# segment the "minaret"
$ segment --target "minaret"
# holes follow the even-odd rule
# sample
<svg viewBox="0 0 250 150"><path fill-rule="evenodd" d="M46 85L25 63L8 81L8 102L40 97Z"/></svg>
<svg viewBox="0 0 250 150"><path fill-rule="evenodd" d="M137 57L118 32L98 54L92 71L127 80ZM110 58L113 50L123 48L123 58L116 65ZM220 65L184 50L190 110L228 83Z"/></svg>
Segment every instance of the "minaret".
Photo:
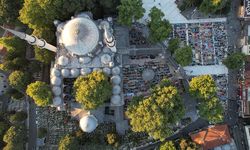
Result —
<svg viewBox="0 0 250 150"><path fill-rule="evenodd" d="M20 32L10 29L5 28L1 26L1 28L2 28L7 31L22 39L26 40L29 44L38 46L40 48L44 48L54 52L58 51L57 50L57 48L56 47L52 45L47 43L45 40L41 39L39 39L35 36L26 34L22 32Z"/></svg>

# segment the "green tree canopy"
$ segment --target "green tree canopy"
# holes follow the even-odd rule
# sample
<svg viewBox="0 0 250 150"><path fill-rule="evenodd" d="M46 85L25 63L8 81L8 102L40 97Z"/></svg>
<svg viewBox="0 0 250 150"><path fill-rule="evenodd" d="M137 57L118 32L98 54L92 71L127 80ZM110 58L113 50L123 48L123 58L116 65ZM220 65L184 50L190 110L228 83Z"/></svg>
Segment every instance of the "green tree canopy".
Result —
<svg viewBox="0 0 250 150"><path fill-rule="evenodd" d="M104 101L108 100L110 98L112 91L111 83L108 80L108 78L103 72L99 71L93 71L92 73L86 76L79 76L76 80L74 84L75 95L76 97L76 101L82 104L85 109L89 110L94 109L98 107L104 103Z"/></svg>
<svg viewBox="0 0 250 150"><path fill-rule="evenodd" d="M15 37L2 37L4 38L0 38L0 44L7 48L7 53L4 57L3 59L3 63L1 65L1 69L3 69L5 71L22 70L24 70L26 67L28 63L27 59L25 58L26 50L26 43L22 40Z"/></svg>
<svg viewBox="0 0 250 150"><path fill-rule="evenodd" d="M3 141L7 143L8 144L17 144L21 143L24 144L24 142L26 139L26 131L24 126L11 126L6 132L3 138Z"/></svg>
<svg viewBox="0 0 250 150"><path fill-rule="evenodd" d="M232 69L238 69L242 68L243 64L245 60L245 55L243 53L237 52L235 53L234 53L229 56L224 60L223 59L223 64L227 66L227 68Z"/></svg>
<svg viewBox="0 0 250 150"><path fill-rule="evenodd" d="M14 88L20 91L25 91L27 87L27 86L31 81L31 77L29 73L26 73L22 71L15 71L11 73L8 78L9 82L10 85Z"/></svg>
<svg viewBox="0 0 250 150"><path fill-rule="evenodd" d="M25 112L20 111L22 112L17 112L9 117L9 119L11 123L17 123L23 121L27 118L27 113Z"/></svg>
<svg viewBox="0 0 250 150"><path fill-rule="evenodd" d="M35 58L36 60L45 64L50 64L53 59L54 61L54 56L53 52L50 51L45 49L41 49L37 47L35 47Z"/></svg>
<svg viewBox="0 0 250 150"><path fill-rule="evenodd" d="M77 150L79 149L79 145L78 141L74 137L67 134L67 135L62 138L59 143L58 149L61 150Z"/></svg>
<svg viewBox="0 0 250 150"><path fill-rule="evenodd" d="M0 0L0 23L3 24L5 23L10 24L15 24L17 22L17 18L19 15L18 10L20 10L22 6L23 2L23 0Z"/></svg>
<svg viewBox="0 0 250 150"><path fill-rule="evenodd" d="M106 136L106 140L108 144L113 145L118 142L118 138L117 134L113 133L108 133Z"/></svg>
<svg viewBox="0 0 250 150"><path fill-rule="evenodd" d="M189 88L191 95L195 96L201 99L208 99L215 96L216 92L216 85L214 80L211 75L202 75L192 78L192 79L189 84L190 84L190 88Z"/></svg>
<svg viewBox="0 0 250 150"><path fill-rule="evenodd" d="M160 42L166 39L171 32L172 31L172 27L170 23L165 19L163 19L164 15L164 13L159 9L154 6L150 11L149 16L151 19L149 23L148 24L150 35L150 40L154 43Z"/></svg>
<svg viewBox="0 0 250 150"><path fill-rule="evenodd" d="M184 46L186 47L178 48L179 49L175 50L174 55L175 59L177 62L178 63L182 66L186 66L190 64L191 62L192 64L192 48L188 46Z"/></svg>
<svg viewBox="0 0 250 150"><path fill-rule="evenodd" d="M178 38L172 38L174 39L170 39L168 45L168 50L172 53L170 54L174 54L174 53L180 46L180 39Z"/></svg>
<svg viewBox="0 0 250 150"><path fill-rule="evenodd" d="M45 128L39 128L38 131L38 138L42 138L46 136L47 132L47 129Z"/></svg>
<svg viewBox="0 0 250 150"><path fill-rule="evenodd" d="M121 0L121 4L118 7L118 22L123 25L130 26L132 25L132 22L137 20L143 17L145 10L142 6L142 0Z"/></svg>
<svg viewBox="0 0 250 150"><path fill-rule="evenodd" d="M13 88L9 88L11 89L8 89L7 93L10 97L11 96L12 99L21 100L24 96L24 94Z"/></svg>
<svg viewBox="0 0 250 150"><path fill-rule="evenodd" d="M197 144L193 142L189 139L180 139L179 142L179 149L182 150L199 150L199 146L197 145L195 145Z"/></svg>
<svg viewBox="0 0 250 150"><path fill-rule="evenodd" d="M126 113L127 117L130 119L130 123L133 131L138 132L146 132L155 139L159 139L162 140L169 136L173 134L173 130L169 127L174 124L181 119L184 113L184 106L181 98L180 97L176 88L172 86L163 86L160 84L153 88L151 92L152 92L150 96L134 103L128 106Z"/></svg>
<svg viewBox="0 0 250 150"><path fill-rule="evenodd" d="M218 123L222 122L224 118L223 115L223 108L219 101L219 99L215 97L213 97L208 101L201 102L198 106L199 114L202 118L203 118L207 120L211 123Z"/></svg>
<svg viewBox="0 0 250 150"><path fill-rule="evenodd" d="M37 82L32 83L27 86L26 94L32 98L34 99L34 101L38 107L39 106L44 107L50 105L52 102L52 92L50 86L44 82L39 81L35 81Z"/></svg>
<svg viewBox="0 0 250 150"><path fill-rule="evenodd" d="M174 141L168 141L166 142L160 146L160 150L176 150L176 148L173 142Z"/></svg>
<svg viewBox="0 0 250 150"><path fill-rule="evenodd" d="M7 129L8 129L8 124L6 122L2 121L0 121L0 137L2 137Z"/></svg>
<svg viewBox="0 0 250 150"><path fill-rule="evenodd" d="M206 14L210 13L214 13L219 10L223 9L225 7L228 0L203 0L199 8L200 10Z"/></svg>

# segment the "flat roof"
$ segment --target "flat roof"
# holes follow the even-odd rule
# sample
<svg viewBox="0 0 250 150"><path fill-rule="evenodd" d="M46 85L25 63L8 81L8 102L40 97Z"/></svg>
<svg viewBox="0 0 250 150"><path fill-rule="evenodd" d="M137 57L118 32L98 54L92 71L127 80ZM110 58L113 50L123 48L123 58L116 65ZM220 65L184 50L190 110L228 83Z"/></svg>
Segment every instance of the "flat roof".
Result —
<svg viewBox="0 0 250 150"><path fill-rule="evenodd" d="M193 76L206 75L208 74L215 75L228 74L228 70L226 66L224 65L210 65L208 66L189 66L183 67L185 71L188 76Z"/></svg>

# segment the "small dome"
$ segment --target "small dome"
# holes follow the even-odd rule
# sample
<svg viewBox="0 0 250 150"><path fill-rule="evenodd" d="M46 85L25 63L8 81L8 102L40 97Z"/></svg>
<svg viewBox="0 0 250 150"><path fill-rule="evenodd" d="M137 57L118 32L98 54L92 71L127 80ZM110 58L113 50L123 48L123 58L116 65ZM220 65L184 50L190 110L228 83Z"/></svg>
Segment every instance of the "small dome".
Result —
<svg viewBox="0 0 250 150"><path fill-rule="evenodd" d="M111 56L108 54L103 54L101 57L101 62L104 64L109 64L111 61Z"/></svg>
<svg viewBox="0 0 250 150"><path fill-rule="evenodd" d="M62 92L60 87L56 86L53 86L52 91L55 96L59 96Z"/></svg>
<svg viewBox="0 0 250 150"><path fill-rule="evenodd" d="M121 96L119 95L113 95L111 98L111 103L115 105L119 105L121 102Z"/></svg>
<svg viewBox="0 0 250 150"><path fill-rule="evenodd" d="M69 77L70 73L68 69L62 69L61 72L62 76L65 77Z"/></svg>
<svg viewBox="0 0 250 150"><path fill-rule="evenodd" d="M97 126L98 125L97 120L93 115L87 115L89 116L84 116L84 117L80 119L80 127L84 132L88 132L89 133L95 130Z"/></svg>
<svg viewBox="0 0 250 150"><path fill-rule="evenodd" d="M85 64L89 63L91 60L91 58L89 57L80 57L79 60L80 63Z"/></svg>
<svg viewBox="0 0 250 150"><path fill-rule="evenodd" d="M93 68L93 71L101 71L101 69L99 68Z"/></svg>
<svg viewBox="0 0 250 150"><path fill-rule="evenodd" d="M110 68L103 68L103 72L108 75L110 75L111 72Z"/></svg>
<svg viewBox="0 0 250 150"><path fill-rule="evenodd" d="M111 52L109 48L108 47L104 47L103 50L104 53L108 53Z"/></svg>
<svg viewBox="0 0 250 150"><path fill-rule="evenodd" d="M111 77L111 82L115 85L119 85L121 83L121 79L120 76L116 75Z"/></svg>
<svg viewBox="0 0 250 150"><path fill-rule="evenodd" d="M69 62L69 59L68 58L64 56L60 56L58 59L58 64L62 66L66 66Z"/></svg>
<svg viewBox="0 0 250 150"><path fill-rule="evenodd" d="M113 67L114 66L114 62L109 62L108 66L109 64L109 67Z"/></svg>
<svg viewBox="0 0 250 150"><path fill-rule="evenodd" d="M55 76L59 77L61 73L60 72L58 69L54 68L52 68L50 74L51 72L51 76Z"/></svg>
<svg viewBox="0 0 250 150"><path fill-rule="evenodd" d="M51 78L51 84L57 86L61 85L61 78L55 76Z"/></svg>
<svg viewBox="0 0 250 150"><path fill-rule="evenodd" d="M120 73L120 68L117 66L112 69L112 74L115 75L119 75Z"/></svg>
<svg viewBox="0 0 250 150"><path fill-rule="evenodd" d="M54 106L58 106L62 104L62 99L59 97L54 97L53 100L53 104Z"/></svg>
<svg viewBox="0 0 250 150"><path fill-rule="evenodd" d="M121 90L121 87L119 85L115 85L114 87L113 85L112 92L115 96L116 95L120 94Z"/></svg>
<svg viewBox="0 0 250 150"><path fill-rule="evenodd" d="M151 69L145 69L142 74L142 77L144 81L149 81L153 80L153 79L155 75L154 71Z"/></svg>
<svg viewBox="0 0 250 150"><path fill-rule="evenodd" d="M95 23L91 20L87 18L79 17L77 18L75 18L67 22L66 25L65 25L61 35L62 39L62 41L66 49L70 52L77 55L85 55L93 51L97 45L99 40L99 31Z"/></svg>
<svg viewBox="0 0 250 150"><path fill-rule="evenodd" d="M91 73L91 69L89 68L82 68L81 71L81 75L86 75L90 73Z"/></svg>
<svg viewBox="0 0 250 150"><path fill-rule="evenodd" d="M76 77L79 76L80 72L79 69L75 68L74 68L70 70L70 73L72 77Z"/></svg>

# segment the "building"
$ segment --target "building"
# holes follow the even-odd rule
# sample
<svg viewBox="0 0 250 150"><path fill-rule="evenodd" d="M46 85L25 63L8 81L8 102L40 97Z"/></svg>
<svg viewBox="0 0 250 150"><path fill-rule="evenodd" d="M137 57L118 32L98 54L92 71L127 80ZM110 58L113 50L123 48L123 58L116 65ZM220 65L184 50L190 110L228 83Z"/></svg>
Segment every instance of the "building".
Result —
<svg viewBox="0 0 250 150"><path fill-rule="evenodd" d="M247 143L249 148L250 146L250 125L246 125L248 126L245 126L245 131L247 138Z"/></svg>
<svg viewBox="0 0 250 150"><path fill-rule="evenodd" d="M208 150L212 149L217 150L225 149L230 150L235 150L236 148L232 139L231 139L228 127L225 123L224 125L217 125L211 126L205 129L202 129L202 130L195 133L191 133L190 136L193 141L194 142L199 145L201 145L203 150Z"/></svg>
<svg viewBox="0 0 250 150"><path fill-rule="evenodd" d="M22 39L26 40L32 45L37 45L37 46L51 51L56 54L55 61L51 63L50 77L50 81L53 94L53 102L52 107L56 107L58 111L70 111L73 118L79 120L79 127L85 132L91 132L96 128L98 124L104 121L104 113L106 107L112 107L115 109L119 110L124 103L121 85L121 75L119 58L116 54L117 51L116 46L116 41L113 35L113 21L111 17L101 20L93 20L91 13L85 12L74 16L69 20L65 22L61 22L57 20L53 21L57 29L56 35L57 37L57 46L54 46L48 43L44 40L38 38L32 35L28 35L24 33L1 27ZM73 91L73 83L78 76L90 74L93 71L98 71L98 70L102 71L110 77L111 83L113 86L112 92L113 94L109 103L104 106L91 111L85 110L75 100L70 91ZM123 124L123 120L120 119Z"/></svg>

